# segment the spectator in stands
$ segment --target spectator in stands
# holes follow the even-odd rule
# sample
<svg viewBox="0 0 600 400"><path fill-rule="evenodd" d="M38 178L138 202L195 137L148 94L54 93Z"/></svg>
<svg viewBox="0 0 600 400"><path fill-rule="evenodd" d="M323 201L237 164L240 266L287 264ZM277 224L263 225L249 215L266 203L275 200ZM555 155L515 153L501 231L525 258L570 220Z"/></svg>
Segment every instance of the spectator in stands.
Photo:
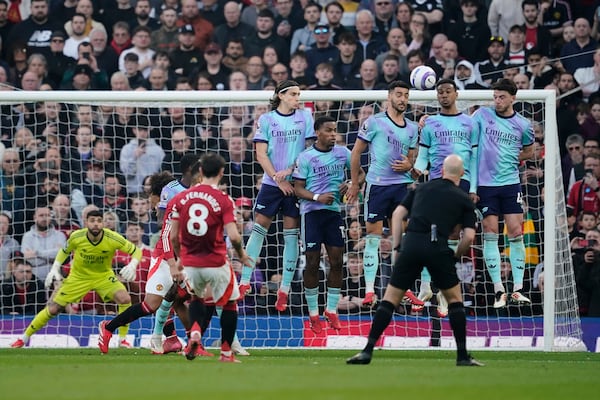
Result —
<svg viewBox="0 0 600 400"><path fill-rule="evenodd" d="M357 53L360 59L363 60L370 59L375 60L378 55L386 50L386 45L383 36L374 31L375 23L373 14L367 10L362 10L356 13L356 27L357 47Z"/></svg>
<svg viewBox="0 0 600 400"><path fill-rule="evenodd" d="M256 21L256 32L252 35L248 36L244 44L245 51L245 55L250 56L259 56L263 53L263 49L269 45L274 47L279 56L279 60L285 64L289 61L289 44L279 36L273 33L273 27L275 23L275 17L272 11L268 9L263 9L258 13Z"/></svg>
<svg viewBox="0 0 600 400"><path fill-rule="evenodd" d="M56 196L51 204L52 223L55 228L64 234L67 239L73 231L81 228L77 221L71 208L71 203L69 197L63 193Z"/></svg>
<svg viewBox="0 0 600 400"><path fill-rule="evenodd" d="M600 98L596 98L590 105L590 112L583 123L580 127L580 130L584 138L600 138Z"/></svg>
<svg viewBox="0 0 600 400"><path fill-rule="evenodd" d="M411 0L410 2L415 13L419 13L423 14L426 18L429 26L429 30L432 35L442 32L442 23L444 16L444 7L440 1L436 0Z"/></svg>
<svg viewBox="0 0 600 400"><path fill-rule="evenodd" d="M195 0L181 0L181 16L176 25L179 27L190 24L194 27L194 46L202 51L204 51L206 47L211 41L213 32L213 25L200 15L198 5Z"/></svg>
<svg viewBox="0 0 600 400"><path fill-rule="evenodd" d="M550 32L546 27L542 25L539 3L537 0L523 0L522 7L525 22L524 26L526 33L525 49L529 51L534 47L538 48L543 56L550 57L552 53L552 36Z"/></svg>
<svg viewBox="0 0 600 400"><path fill-rule="evenodd" d="M204 69L206 65L204 61L203 53L199 49L194 47L195 32L193 26L189 23L178 28L178 46L170 53L171 67L178 76L189 76L192 74Z"/></svg>
<svg viewBox="0 0 600 400"><path fill-rule="evenodd" d="M227 49L228 44L233 40L242 43L250 36L254 34L255 30L253 26L241 21L241 7L239 3L234 1L228 1L224 6L223 10L225 23L216 25L213 34L214 41L223 49Z"/></svg>
<svg viewBox="0 0 600 400"><path fill-rule="evenodd" d="M14 25L14 23L8 19L9 0L0 0L0 41L5 44L9 42L7 42L8 36L11 30ZM5 45L0 51L0 59L6 60L7 48Z"/></svg>
<svg viewBox="0 0 600 400"><path fill-rule="evenodd" d="M79 222L83 220L82 216L83 210L89 203L95 205L99 208L103 207L103 200L105 195L103 189L103 184L105 177L105 173L104 164L93 160L87 164L82 182L79 184L73 184L71 191L71 199L72 207Z"/></svg>
<svg viewBox="0 0 600 400"><path fill-rule="evenodd" d="M264 83L267 79L264 74L265 68L261 56L254 56L248 57L248 62L245 69L248 79L248 90L262 90Z"/></svg>
<svg viewBox="0 0 600 400"><path fill-rule="evenodd" d="M118 21L113 25L112 32L112 39L110 45L119 57L123 51L131 47L132 42L131 39L130 27L126 22L122 21Z"/></svg>
<svg viewBox="0 0 600 400"><path fill-rule="evenodd" d="M50 51L47 57L48 81L54 88L58 88L61 82L65 70L66 70L76 63L76 59L67 56L63 54L63 50L66 38L66 34L61 31L56 31L52 33L50 43Z"/></svg>
<svg viewBox="0 0 600 400"><path fill-rule="evenodd" d="M132 90L132 89L129 83L129 80L125 74L121 71L117 71L111 76L110 81L110 86L112 91L121 91ZM143 78L140 73L141 80ZM127 66L127 61L126 64Z"/></svg>
<svg viewBox="0 0 600 400"><path fill-rule="evenodd" d="M130 127L134 134L135 138L128 142L123 148L120 155L120 168L126 179L127 183L127 193L131 195L142 191L142 181L144 177L158 172L165 154L162 148L149 135L150 127L149 118L143 115L137 114L130 120Z"/></svg>
<svg viewBox="0 0 600 400"><path fill-rule="evenodd" d="M160 27L160 22L154 18L150 16L150 0L137 0L134 8L135 18L128 21L131 29L134 30L139 26L144 26L148 27L152 31L157 31Z"/></svg>
<svg viewBox="0 0 600 400"><path fill-rule="evenodd" d="M360 79L355 80L349 84L349 89L360 90L370 90L385 89L384 85L377 83L378 76L377 65L375 61L371 59L367 59L362 62L360 70Z"/></svg>
<svg viewBox="0 0 600 400"><path fill-rule="evenodd" d="M95 89L108 89L109 87L107 71L100 68L94 54L94 50L91 43L86 41L79 44L76 64L64 72L63 76L62 85L64 88L82 90L89 87ZM89 82L80 78L76 79L75 80L76 72L88 75L90 79Z"/></svg>
<svg viewBox="0 0 600 400"><path fill-rule="evenodd" d="M103 25L99 22L93 19L94 11L93 4L91 0L78 0L75 12L85 15L86 19L86 24L84 33L87 37L93 28L98 28L105 29ZM72 30L71 21L65 22L64 29L68 35L71 35L73 31Z"/></svg>
<svg viewBox="0 0 600 400"><path fill-rule="evenodd" d="M161 166L161 170L171 172L175 178L180 179L182 173L180 169L180 162L183 156L192 150L193 150L191 138L184 129L176 128L171 134L171 150L167 150Z"/></svg>
<svg viewBox="0 0 600 400"><path fill-rule="evenodd" d="M29 231L24 234L21 244L21 250L24 255L24 259L32 265L34 273L38 278L44 280L50 269L55 256L58 250L65 244L66 240L65 236L54 228L51 223L51 213L49 207L39 207L35 209L34 218L34 224Z"/></svg>
<svg viewBox="0 0 600 400"><path fill-rule="evenodd" d="M10 271L7 271L7 265L14 253L20 250L20 244L12 237L12 217L9 211L2 211L0 214L0 244L1 242L0 251L0 282L5 278L10 277Z"/></svg>
<svg viewBox="0 0 600 400"><path fill-rule="evenodd" d="M540 18L542 26L548 29L555 41L563 36L562 35L565 28L572 26L571 10L568 2L564 0L540 0Z"/></svg>
<svg viewBox="0 0 600 400"><path fill-rule="evenodd" d="M222 60L222 64L228 68L233 71L245 71L248 58L244 56L244 51L242 39L234 39L229 40L225 45L225 54Z"/></svg>
<svg viewBox="0 0 600 400"><path fill-rule="evenodd" d="M591 154L584 158L584 166L585 174L582 179L574 183L569 192L567 201L567 205L573 209L575 216L578 216L581 211L590 211L596 213L600 212L600 200L598 197L600 194L600 156L595 154Z"/></svg>
<svg viewBox="0 0 600 400"><path fill-rule="evenodd" d="M160 19L161 23L159 28L155 30L151 33L151 48L157 51L166 51L167 53L177 48L179 44L177 39L178 35L177 18L177 11L171 7L166 7L161 10Z"/></svg>
<svg viewBox="0 0 600 400"><path fill-rule="evenodd" d="M282 63L277 63L271 68L270 75L271 79L275 81L278 84L283 81L288 80L289 76L289 72L286 66Z"/></svg>
<svg viewBox="0 0 600 400"><path fill-rule="evenodd" d="M594 63L593 55L599 43L591 37L591 32L589 20L582 18L576 19L574 24L575 34L575 38L564 45L560 53L561 62L565 69L572 74L579 68L593 67Z"/></svg>
<svg viewBox="0 0 600 400"><path fill-rule="evenodd" d="M362 253L352 251L346 254L347 261L342 284L341 293L342 296L337 306L338 313L348 313L355 314L363 312L370 312L371 306L366 307L362 304L365 294L366 285L364 280L363 261Z"/></svg>
<svg viewBox="0 0 600 400"><path fill-rule="evenodd" d="M485 60L475 64L475 71L477 75L477 82L488 88L497 80L503 77L502 72L505 69L509 66L504 57L505 49L505 42L502 36L492 36L489 41L488 50L488 58Z"/></svg>
<svg viewBox="0 0 600 400"><path fill-rule="evenodd" d="M51 33L55 31L59 28L53 19L49 18L48 0L31 0L31 15L26 19L14 26L9 35L6 43L24 42L31 52L37 52L46 56L50 54Z"/></svg>
<svg viewBox="0 0 600 400"><path fill-rule="evenodd" d="M248 149L247 142L241 134L233 134L227 140L228 156L223 179L228 186L230 195L234 198L246 197L247 198L254 198L256 194L254 187L254 176L262 171L259 164L253 159L252 154Z"/></svg>
<svg viewBox="0 0 600 400"><path fill-rule="evenodd" d="M15 259L15 261L10 280L3 281L0 290L0 306L1 314L6 315L33 315L41 311L45 305L46 299L46 293L43 282L33 272L32 264L22 259Z"/></svg>
<svg viewBox="0 0 600 400"><path fill-rule="evenodd" d="M427 57L430 51L431 43L431 38L427 19L424 14L419 12L420 13L414 13L410 22L410 31L407 36L408 51L419 50Z"/></svg>
<svg viewBox="0 0 600 400"><path fill-rule="evenodd" d="M389 85L393 81L400 80L400 69L399 62L397 57L392 55L388 55L384 61L381 70L379 77L378 84Z"/></svg>
<svg viewBox="0 0 600 400"><path fill-rule="evenodd" d="M565 187L564 193L568 193L575 182L583 178L584 174L584 168L583 164L584 158L584 138L578 134L571 134L566 138L565 145L567 151L561 162L562 168L562 176Z"/></svg>
<svg viewBox="0 0 600 400"><path fill-rule="evenodd" d="M450 24L447 30L448 39L457 43L460 56L466 58L469 62L474 63L483 60L487 57L488 38L491 36L490 29L485 20L479 19L478 14L480 6L479 0L460 0L460 6L462 13L462 18L458 19L455 23Z"/></svg>
<svg viewBox="0 0 600 400"><path fill-rule="evenodd" d="M271 73L273 66L279 62L279 57L276 48L272 46L268 45L263 49L262 54L262 61L266 68L267 74L268 75Z"/></svg>
<svg viewBox="0 0 600 400"><path fill-rule="evenodd" d="M148 90L155 91L164 91L168 90L167 84L168 78L168 72L164 69L160 67L153 66L148 77L143 86Z"/></svg>
<svg viewBox="0 0 600 400"><path fill-rule="evenodd" d="M97 15L102 15L102 21L105 27L112 30L113 26L118 22L121 21L125 23L135 18L135 13L134 8L131 4L131 0L115 0L116 7L110 7L110 10L102 9L103 5L100 1L97 4L98 8ZM110 3L105 3L107 9Z"/></svg>
<svg viewBox="0 0 600 400"><path fill-rule="evenodd" d="M292 54L299 50L305 52L315 44L315 37L313 33L320 19L321 7L318 3L310 2L304 7L304 21L307 23L302 27L294 31L291 39L290 54Z"/></svg>
<svg viewBox="0 0 600 400"><path fill-rule="evenodd" d="M276 35L284 39L288 45L286 51L289 50L289 45L294 31L301 28L304 24L304 21L301 8L292 0L274 0L273 3L276 11L275 15L274 28ZM285 61L289 60L289 52L288 57Z"/></svg>
<svg viewBox="0 0 600 400"><path fill-rule="evenodd" d="M139 58L137 54L133 53L127 53L124 58L124 63L125 71L121 72L127 77L129 89L136 89L143 86L145 82L144 78L141 71L139 69Z"/></svg>
<svg viewBox="0 0 600 400"><path fill-rule="evenodd" d="M487 20L492 36L498 36L503 37L504 41L508 40L509 28L515 25L523 25L525 22L521 6L522 0L493 0L489 6Z"/></svg>
<svg viewBox="0 0 600 400"><path fill-rule="evenodd" d="M360 77L360 70L361 58L358 53L356 53L357 44L356 43L357 39L351 32L343 32L338 38L337 46L339 51L338 54L338 58L334 60L332 64L334 69L334 82L345 89L348 89L351 83Z"/></svg>
<svg viewBox="0 0 600 400"><path fill-rule="evenodd" d="M396 27L389 30L386 40L387 44L389 50L378 55L375 60L379 71L381 71L383 62L387 56L392 55L398 59L400 71L404 73L408 71L406 60L406 55L408 52L408 47L406 43L406 38L404 33L401 29Z"/></svg>
<svg viewBox="0 0 600 400"><path fill-rule="evenodd" d="M119 57L119 70L125 73L124 58L128 53L133 53L137 54L139 58L138 63L139 61L138 69L146 79L149 76L151 68L153 65L153 58L155 51L150 48L150 36L152 31L147 26L139 26L134 29L132 39L133 47L123 51Z"/></svg>
<svg viewBox="0 0 600 400"><path fill-rule="evenodd" d="M96 137L94 141L93 146L92 154L93 156L92 161L98 164L101 164L104 170L108 173L112 174L117 170L114 155L113 149L111 143L108 139L100 137Z"/></svg>
<svg viewBox="0 0 600 400"><path fill-rule="evenodd" d="M141 239L145 245L149 245L151 235L158 232L158 227L156 219L151 211L150 202L147 195L143 193L138 193L130 199L130 209L129 220L138 223L142 230L143 235Z"/></svg>
<svg viewBox="0 0 600 400"><path fill-rule="evenodd" d="M106 45L108 37L105 30L99 28L95 28L90 32L89 36L93 51L93 55L96 60L96 63L99 69L107 72L107 76L112 76L118 69L118 56L112 47Z"/></svg>
<svg viewBox="0 0 600 400"><path fill-rule="evenodd" d="M128 206L127 197L124 196L122 180L120 176L115 174L107 174L105 177L103 190L104 194L104 198L102 202L102 209L104 212L109 211L115 212L118 216L120 221L126 221L128 218Z"/></svg>
<svg viewBox="0 0 600 400"><path fill-rule="evenodd" d="M215 89L218 90L228 90L228 81L231 70L222 64L223 54L217 43L211 43L206 46L204 54L204 59L206 63L206 68L201 71L208 73L209 78L212 82Z"/></svg>
<svg viewBox="0 0 600 400"><path fill-rule="evenodd" d="M327 25L331 28L332 32L333 43L337 46L340 37L342 33L347 32L351 32L347 27L342 24L342 19L344 16L344 8L339 2L334 0L328 3L325 7L325 14Z"/></svg>
<svg viewBox="0 0 600 400"><path fill-rule="evenodd" d="M322 63L327 63L331 64L338 59L339 53L338 48L331 43L331 31L328 26L319 24L314 28L313 33L315 40L314 45L306 52L307 68L306 75L310 77L314 76L317 66Z"/></svg>
<svg viewBox="0 0 600 400"><path fill-rule="evenodd" d="M582 89L583 98L587 100L590 96L592 94L596 92L600 89L600 45L598 45L593 55L593 65L589 67L585 67L577 68L573 74L574 78Z"/></svg>
<svg viewBox="0 0 600 400"><path fill-rule="evenodd" d="M72 31L68 38L65 42L64 50L63 51L66 56L73 58L78 58L78 45L84 41L89 41L89 37L85 34L86 22L86 18L83 14L75 13L72 17L70 21L71 23Z"/></svg>
<svg viewBox="0 0 600 400"><path fill-rule="evenodd" d="M70 150L68 154L70 167L69 170L73 172L73 177L77 183L81 178L78 174L87 169L87 165L91 160L93 156L92 151L92 145L95 138L93 134L92 127L88 125L80 125L76 130L75 139L74 143L71 143Z"/></svg>
<svg viewBox="0 0 600 400"><path fill-rule="evenodd" d="M526 64L525 31L525 27L522 25L513 25L510 29L508 39L508 45L505 53L505 57L507 64L518 66L522 66Z"/></svg>
<svg viewBox="0 0 600 400"><path fill-rule="evenodd" d="M600 317L600 233L596 230L591 230L586 233L585 239L576 238L571 241L571 245L573 256L573 265L575 276L578 303L580 315L591 317Z"/></svg>

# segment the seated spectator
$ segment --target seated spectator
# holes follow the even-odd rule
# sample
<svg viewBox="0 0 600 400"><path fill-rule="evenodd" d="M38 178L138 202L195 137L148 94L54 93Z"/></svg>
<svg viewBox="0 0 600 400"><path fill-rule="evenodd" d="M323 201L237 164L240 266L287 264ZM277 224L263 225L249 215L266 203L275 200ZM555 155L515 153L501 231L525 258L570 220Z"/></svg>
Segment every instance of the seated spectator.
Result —
<svg viewBox="0 0 600 400"><path fill-rule="evenodd" d="M344 270L344 276L341 291L341 297L337 306L338 313L353 313L370 312L371 306L366 307L362 305L365 294L366 286L364 276L362 253L354 252L350 252L346 254L347 262L346 267Z"/></svg>
<svg viewBox="0 0 600 400"><path fill-rule="evenodd" d="M0 309L2 315L35 315L43 309L47 300L46 293L43 282L33 273L33 269L30 263L20 258L14 260L14 266L9 280L4 281L0 287Z"/></svg>
<svg viewBox="0 0 600 400"><path fill-rule="evenodd" d="M477 77L472 63L466 60L460 60L456 66L455 71L454 80L459 90L472 89L484 89L485 87L477 82Z"/></svg>
<svg viewBox="0 0 600 400"><path fill-rule="evenodd" d="M580 130L583 136L587 138L600 138L600 98L594 100L594 102L590 104L590 113L581 125Z"/></svg>
<svg viewBox="0 0 600 400"><path fill-rule="evenodd" d="M180 169L180 162L183 156L192 149L192 141L184 129L178 128L171 133L171 141L170 150L166 150L166 153L162 163L161 170L171 172L175 178L180 179L182 173Z"/></svg>
<svg viewBox="0 0 600 400"><path fill-rule="evenodd" d="M133 53L129 53L124 56L124 66L125 70L120 72L124 73L128 80L128 85L130 89L134 90L140 87L143 87L145 80L139 68L139 58L137 54Z"/></svg>
<svg viewBox="0 0 600 400"><path fill-rule="evenodd" d="M2 243L0 250L0 281L6 278L10 278L10 271L7 270L7 265L10 259L13 258L14 253L20 251L20 244L12 237L12 218L9 212L4 211L0 213L0 243Z"/></svg>
<svg viewBox="0 0 600 400"><path fill-rule="evenodd" d="M138 193L142 191L142 180L144 177L158 172L165 154L162 148L149 136L150 126L148 117L137 114L131 121L129 125L134 134L135 138L129 141L123 148L120 155L120 168L127 181L127 194L133 194Z"/></svg>
<svg viewBox="0 0 600 400"><path fill-rule="evenodd" d="M89 35L93 50L93 56L95 57L98 69L106 71L108 77L118 71L118 56L114 49L106 44L108 39L107 33L104 29L96 28L91 31Z"/></svg>
<svg viewBox="0 0 600 400"><path fill-rule="evenodd" d="M86 19L85 28L83 34L87 36L93 28L98 28L105 29L103 24L93 19L94 12L94 8L93 4L91 0L79 0L75 9L75 13L83 14ZM72 26L71 21L67 21L64 26L65 30L70 37L73 33L73 29Z"/></svg>
<svg viewBox="0 0 600 400"><path fill-rule="evenodd" d="M80 226L71 207L71 203L69 197L64 194L59 194L53 199L55 200L51 203L52 217L52 222L56 229L60 230L68 239L72 232L80 228Z"/></svg>
<svg viewBox="0 0 600 400"><path fill-rule="evenodd" d="M567 205L573 209L574 214L578 217L580 212L585 211L590 211L596 213L600 212L600 200L598 196L600 196L600 156L595 154L591 154L584 158L584 166L585 174L582 179L574 183L568 195Z"/></svg>
<svg viewBox="0 0 600 400"><path fill-rule="evenodd" d="M593 55L593 59L594 63L593 66L580 68L576 69L573 75L578 84L582 89L584 99L588 99L590 95L596 92L600 89L600 44L596 49Z"/></svg>
<svg viewBox="0 0 600 400"><path fill-rule="evenodd" d="M244 52L243 43L241 39L232 38L225 45L225 54L222 61L223 65L233 71L246 71L246 65L248 62L248 58L244 56Z"/></svg>
<svg viewBox="0 0 600 400"><path fill-rule="evenodd" d="M33 219L34 223L30 230L24 234L21 245L21 250L24 255L24 259L32 265L35 275L40 279L45 280L57 252L65 244L66 240L65 236L54 228L51 223L51 215L49 207L40 207L35 209L35 211Z"/></svg>
<svg viewBox="0 0 600 400"><path fill-rule="evenodd" d="M576 238L571 241L571 245L573 256L573 264L577 293L577 297L580 315L591 317L600 317L600 233L596 230L591 230L586 233L585 239Z"/></svg>

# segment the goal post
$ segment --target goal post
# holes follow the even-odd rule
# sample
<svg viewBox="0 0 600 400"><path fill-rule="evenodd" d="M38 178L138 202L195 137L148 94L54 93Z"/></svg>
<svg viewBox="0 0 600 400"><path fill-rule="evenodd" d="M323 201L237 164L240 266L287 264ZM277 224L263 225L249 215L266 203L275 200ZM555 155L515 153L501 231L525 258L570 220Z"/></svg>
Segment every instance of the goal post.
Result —
<svg viewBox="0 0 600 400"><path fill-rule="evenodd" d="M539 113L538 122L542 123L545 130L544 197L543 208L538 213L543 216L542 242L535 245L544 250L540 257L544 267L544 291L539 304L540 313L515 311L517 317L510 313L505 320L503 316L493 315L485 308L479 308L488 293L479 297L475 293L470 317L468 334L483 337L500 337L509 331L518 331L516 336L532 336L533 344L522 348L549 351L577 351L586 350L579 316L574 275L568 236L556 117L556 93L551 90L519 90L516 101L535 104ZM218 122L226 118L230 106L246 105L244 121L251 121L249 107L268 104L272 91L160 91L42 91L36 92L14 91L0 91L0 101L6 121L14 121L14 127L2 126L3 131L15 131L17 127L25 126L24 117L37 118L36 105L47 101L64 104L65 124L72 127L78 123L71 119L77 104L112 107L121 106L157 110L156 119L163 116L163 110L170 106L185 107L187 112L195 113L202 107L214 107ZM278 338L293 337L296 343L309 343L306 337L297 339L298 319L290 322L267 306L260 310L256 302L256 312L240 316L240 338L243 344L250 347L270 342L261 340L261 334ZM362 104L374 104L374 112L381 111L381 104L387 100L387 91L305 91L301 93L301 101L315 110L323 103L340 108L315 111L319 113L331 112L340 117L345 112L358 122ZM489 90L459 91L458 101L459 109L466 112L476 106L493 104L493 92ZM409 102L414 110L420 105L433 113L438 106L435 91L411 90ZM423 322L425 315L411 316L410 311L400 317L400 325L405 322L419 330L418 336L430 335L428 323ZM0 335L20 333L10 330L22 327L23 323L13 322L23 317L4 315ZM474 255L472 268L485 277L486 273L480 256ZM356 320L370 322L373 313L364 312L344 319L350 322ZM273 253L281 255L282 244L275 236L273 241L267 241ZM359 328L347 330L346 337L366 336L365 325ZM306 319L305 309L301 303L297 309L300 314L290 316ZM73 132L57 132L64 143ZM263 317L269 319L281 318L281 323L270 321L263 324L259 323ZM394 336L402 337L404 328L395 327ZM22 112L21 104L30 104L29 111ZM294 294L302 303L304 294L300 291ZM290 345L284 340L279 338L275 345ZM541 333L537 328L539 319L544 319ZM448 326L439 337L448 337ZM87 332L89 327L78 327L79 330ZM85 319L73 318L68 321L85 321ZM286 333L270 332L280 328ZM399 341L390 340L388 348ZM270 260L276 268L281 263ZM70 149L63 149L67 157ZM532 120L534 115L523 115ZM485 329L495 330L486 334ZM217 148L227 153L226 148ZM263 280L266 287L268 278ZM244 323L245 318L252 322ZM328 343L322 340L315 343Z"/></svg>

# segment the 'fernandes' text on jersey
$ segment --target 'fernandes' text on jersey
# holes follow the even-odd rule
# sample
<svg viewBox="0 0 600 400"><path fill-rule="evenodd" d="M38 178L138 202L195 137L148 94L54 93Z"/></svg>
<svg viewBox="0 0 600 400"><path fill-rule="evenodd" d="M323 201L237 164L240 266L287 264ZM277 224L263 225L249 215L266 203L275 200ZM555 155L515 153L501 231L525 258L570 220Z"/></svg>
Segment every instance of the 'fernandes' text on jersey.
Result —
<svg viewBox="0 0 600 400"><path fill-rule="evenodd" d="M171 219L179 222L179 230L178 234L181 245L180 256L182 265L186 267L220 267L226 263L226 244L224 238L224 225L235 222L234 207L233 201L229 196L213 186L199 184L177 195L172 201Z"/></svg>

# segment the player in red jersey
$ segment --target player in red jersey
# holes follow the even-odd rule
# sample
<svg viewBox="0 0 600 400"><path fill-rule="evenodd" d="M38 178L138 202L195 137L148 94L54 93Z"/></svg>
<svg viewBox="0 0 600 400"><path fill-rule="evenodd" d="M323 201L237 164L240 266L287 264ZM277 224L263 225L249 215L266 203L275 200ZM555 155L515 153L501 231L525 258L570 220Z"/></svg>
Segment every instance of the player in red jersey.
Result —
<svg viewBox="0 0 600 400"><path fill-rule="evenodd" d="M228 236L242 263L253 263L244 250L242 239L237 229L233 201L228 195L218 189L218 185L224 174L225 161L221 156L210 152L202 156L200 163L203 178L202 182L179 194L171 202L171 232L170 237L174 254L178 256L185 271L188 290L193 294L189 306L189 317L192 327L188 344L184 352L187 359L192 360L196 355L196 350L201 343L201 328L207 316L202 297L206 286L210 285L215 304L224 307L220 318L221 326L221 351L220 362L237 362L231 349L237 325L237 301L240 295L236 278L227 258L227 252L224 234Z"/></svg>

